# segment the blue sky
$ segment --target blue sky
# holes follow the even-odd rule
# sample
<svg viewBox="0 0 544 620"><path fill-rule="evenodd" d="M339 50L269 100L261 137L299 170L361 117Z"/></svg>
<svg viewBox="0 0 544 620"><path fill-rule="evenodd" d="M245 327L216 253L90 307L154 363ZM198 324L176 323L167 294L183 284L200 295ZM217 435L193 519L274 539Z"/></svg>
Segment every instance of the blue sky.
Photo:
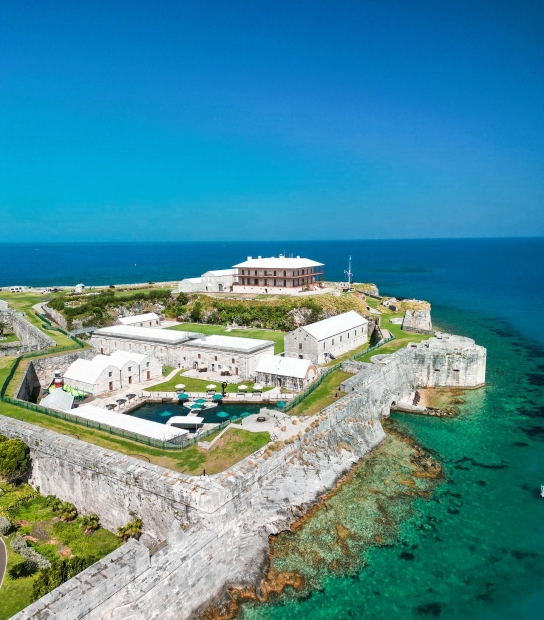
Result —
<svg viewBox="0 0 544 620"><path fill-rule="evenodd" d="M381 1L199 2L44 2L2 2L0 70L0 241L47 240L324 239L510 236L544 235L544 8L541 1Z"/></svg>

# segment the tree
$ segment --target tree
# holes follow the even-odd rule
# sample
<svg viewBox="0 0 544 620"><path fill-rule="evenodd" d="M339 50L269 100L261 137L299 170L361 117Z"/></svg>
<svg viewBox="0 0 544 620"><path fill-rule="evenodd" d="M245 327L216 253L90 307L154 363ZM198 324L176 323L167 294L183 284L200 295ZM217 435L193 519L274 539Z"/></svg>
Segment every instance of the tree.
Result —
<svg viewBox="0 0 544 620"><path fill-rule="evenodd" d="M27 471L30 463L29 448L21 439L7 439L3 442L0 438L0 477L9 482L14 481L23 476Z"/></svg>
<svg viewBox="0 0 544 620"><path fill-rule="evenodd" d="M24 577L30 576L35 573L37 569L36 565L32 561L24 560L13 565L9 568L8 573L11 579L15 580Z"/></svg>
<svg viewBox="0 0 544 620"><path fill-rule="evenodd" d="M80 523L85 535L90 535L94 533L99 527L99 519L98 515L94 514L88 514L90 515L85 515L81 517Z"/></svg>

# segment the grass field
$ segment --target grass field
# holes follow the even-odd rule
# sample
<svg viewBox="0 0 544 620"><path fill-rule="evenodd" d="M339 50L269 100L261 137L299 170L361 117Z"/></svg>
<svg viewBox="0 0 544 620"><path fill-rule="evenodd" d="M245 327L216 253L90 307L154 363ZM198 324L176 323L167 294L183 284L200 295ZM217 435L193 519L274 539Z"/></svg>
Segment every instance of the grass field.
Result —
<svg viewBox="0 0 544 620"><path fill-rule="evenodd" d="M339 391L339 387L342 382L354 375L342 371L339 369L330 373L317 388L295 407L289 411L289 415L304 415L308 416L313 415L328 406L332 404L346 394L343 392Z"/></svg>
<svg viewBox="0 0 544 620"><path fill-rule="evenodd" d="M10 541L16 536L31 536L29 544L51 561L74 554L84 557L94 557L98 559L108 554L121 545L120 539L114 534L102 528L87 537L83 532L79 518L69 523L61 522L52 510L47 506L44 498L36 494L21 506L8 511L10 521L16 525L16 529L4 538L8 552L8 568L22 561L22 557L11 550ZM0 620L5 620L24 608L31 602L32 586L36 575L13 580L6 571L4 582L0 591ZM15 487L0 482L0 509L6 509L17 498L32 492L32 488L25 484Z"/></svg>
<svg viewBox="0 0 544 620"><path fill-rule="evenodd" d="M169 380L154 386L145 389L146 391L165 392L174 392L176 384L185 384L185 392L206 392L206 386L213 383L217 386L217 392L221 391L221 381L214 381L198 379L184 376L181 373L185 371L181 371ZM236 384L228 384L226 391L228 393L237 393L237 388ZM248 386L247 392L252 392L254 383L253 381L243 381L242 384ZM262 390L265 391L272 389L270 386Z"/></svg>
<svg viewBox="0 0 544 620"><path fill-rule="evenodd" d="M274 330L252 328L242 329L233 329L227 332L225 326L194 323L184 323L180 325L168 328L174 330L194 332L199 332L208 335L222 335L258 339L274 341L274 352L276 355L284 351L284 340L285 332Z"/></svg>
<svg viewBox="0 0 544 620"><path fill-rule="evenodd" d="M0 345L2 344L6 344L10 343L19 342L19 338L13 333L9 333L11 334L5 334L3 339L0 339Z"/></svg>
<svg viewBox="0 0 544 620"><path fill-rule="evenodd" d="M181 470L185 473L199 475L205 470L207 474L212 475L223 471L267 444L270 440L269 432L252 433L245 431L231 428L219 439L210 452L204 452L194 445L183 451L182 457L178 464ZM206 441L210 440L214 437L207 437Z"/></svg>

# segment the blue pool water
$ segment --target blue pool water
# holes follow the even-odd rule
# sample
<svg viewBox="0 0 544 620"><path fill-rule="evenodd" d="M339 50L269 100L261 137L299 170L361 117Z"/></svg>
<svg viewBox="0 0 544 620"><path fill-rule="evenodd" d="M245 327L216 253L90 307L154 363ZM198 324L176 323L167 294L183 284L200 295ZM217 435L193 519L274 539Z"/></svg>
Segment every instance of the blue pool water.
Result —
<svg viewBox="0 0 544 620"><path fill-rule="evenodd" d="M239 419L242 413L258 413L262 405L254 404L241 404L235 403L221 404L211 408L205 408L197 412L197 415L204 418L204 423L221 423L230 420ZM151 421L165 424L171 416L185 416L189 413L190 409L186 406L176 403L148 403L137 409L130 415Z"/></svg>

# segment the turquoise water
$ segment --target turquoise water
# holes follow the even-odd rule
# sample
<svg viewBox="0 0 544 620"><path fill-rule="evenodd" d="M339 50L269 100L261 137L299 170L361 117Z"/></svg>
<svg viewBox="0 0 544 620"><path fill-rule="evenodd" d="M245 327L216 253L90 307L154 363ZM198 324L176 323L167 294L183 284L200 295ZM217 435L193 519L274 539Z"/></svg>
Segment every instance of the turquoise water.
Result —
<svg viewBox="0 0 544 620"><path fill-rule="evenodd" d="M524 619L544 617L544 501L539 494L544 478L544 348L511 331L507 323L492 321L476 315L443 310L435 316L443 325L474 337L488 349L488 383L484 389L466 392L459 417L442 419L394 415L398 428L409 434L421 445L432 450L434 457L442 463L445 475L431 499L411 499L413 513L399 525L395 543L382 546L368 546L339 574L330 571L301 598L288 591L268 604L242 607L244 619L323 618L433 618Z"/></svg>

